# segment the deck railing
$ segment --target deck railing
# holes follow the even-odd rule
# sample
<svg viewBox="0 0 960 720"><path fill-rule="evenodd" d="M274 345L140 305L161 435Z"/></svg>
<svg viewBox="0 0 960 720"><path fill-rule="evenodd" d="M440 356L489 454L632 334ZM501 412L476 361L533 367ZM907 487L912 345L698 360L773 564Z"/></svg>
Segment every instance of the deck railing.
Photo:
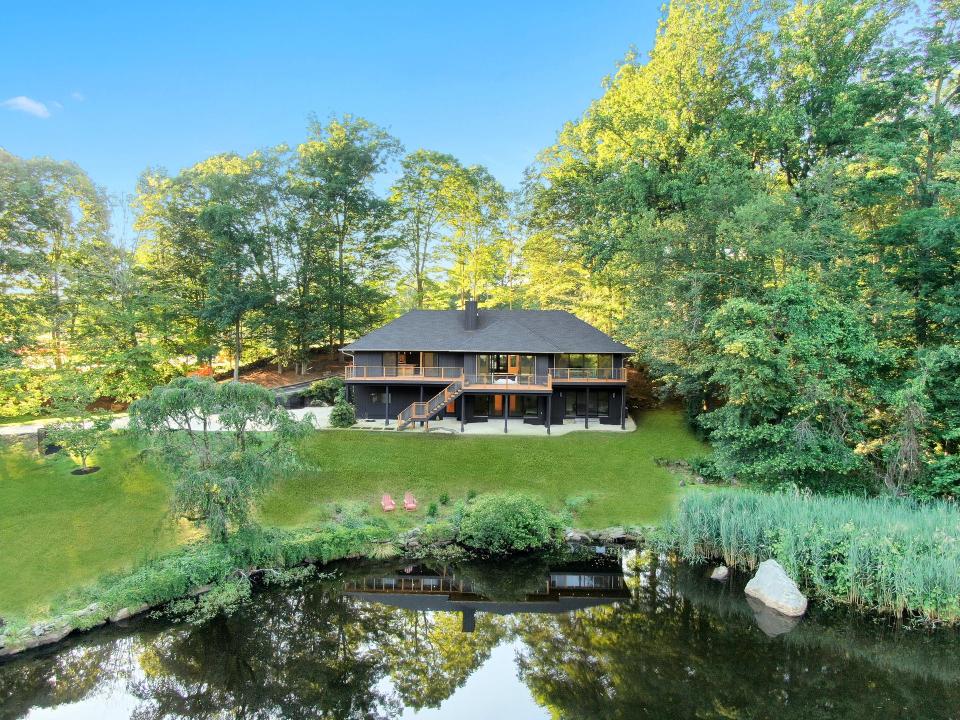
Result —
<svg viewBox="0 0 960 720"><path fill-rule="evenodd" d="M622 368L551 368L550 373L555 381L603 380L614 381L624 381L626 378L626 370Z"/></svg>
<svg viewBox="0 0 960 720"><path fill-rule="evenodd" d="M488 374L467 375L464 379L464 387L479 386L502 386L506 389L516 386L550 387L551 379L549 375L540 375L520 373L492 373Z"/></svg>
<svg viewBox="0 0 960 720"><path fill-rule="evenodd" d="M398 423L407 423L418 417L425 416L428 403L424 402L414 402L404 409L398 416Z"/></svg>
<svg viewBox="0 0 960 720"><path fill-rule="evenodd" d="M460 377L463 372L463 367L423 367L412 365L388 366L364 366L348 365L345 369L345 379L350 380L381 379L385 378L396 379L423 380L435 379L440 380L447 379L451 380Z"/></svg>
<svg viewBox="0 0 960 720"><path fill-rule="evenodd" d="M411 365L389 366L364 366L348 365L345 369L345 379L350 380L381 380L385 379L418 381L423 380L455 380L463 375L463 367L422 367ZM622 368L549 368L548 375L554 381L566 382L587 381L626 381L626 370ZM505 384L547 385L547 376L525 373L491 373L466 376L474 384Z"/></svg>

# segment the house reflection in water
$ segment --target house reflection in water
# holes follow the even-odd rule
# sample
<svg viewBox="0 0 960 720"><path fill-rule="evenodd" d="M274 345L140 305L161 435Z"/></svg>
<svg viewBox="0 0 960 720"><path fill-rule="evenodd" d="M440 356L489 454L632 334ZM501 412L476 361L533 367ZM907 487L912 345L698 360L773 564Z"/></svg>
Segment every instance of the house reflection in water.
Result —
<svg viewBox="0 0 960 720"><path fill-rule="evenodd" d="M424 566L408 566L392 574L367 576L348 580L345 585L345 594L366 602L379 603L413 611L437 611L462 613L462 632L473 632L475 625L475 615L478 611L506 615L518 613L565 613L580 609L613 603L630 597L619 563L615 558L599 558L583 562L567 562L550 567L539 582L529 577L524 585L533 590L522 593L522 599L500 600L486 596L474 583L452 571L438 572Z"/></svg>

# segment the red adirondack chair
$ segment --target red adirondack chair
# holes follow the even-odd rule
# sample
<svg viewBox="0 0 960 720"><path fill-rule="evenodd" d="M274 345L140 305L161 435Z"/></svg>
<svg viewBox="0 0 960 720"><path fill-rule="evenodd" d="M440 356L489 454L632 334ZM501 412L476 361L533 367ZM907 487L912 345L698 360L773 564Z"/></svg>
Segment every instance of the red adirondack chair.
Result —
<svg viewBox="0 0 960 720"><path fill-rule="evenodd" d="M405 510L410 511L416 510L417 506L416 500L412 493L408 491L404 496L404 506Z"/></svg>
<svg viewBox="0 0 960 720"><path fill-rule="evenodd" d="M389 493L382 496L381 504L384 512L394 511L396 508L396 504Z"/></svg>

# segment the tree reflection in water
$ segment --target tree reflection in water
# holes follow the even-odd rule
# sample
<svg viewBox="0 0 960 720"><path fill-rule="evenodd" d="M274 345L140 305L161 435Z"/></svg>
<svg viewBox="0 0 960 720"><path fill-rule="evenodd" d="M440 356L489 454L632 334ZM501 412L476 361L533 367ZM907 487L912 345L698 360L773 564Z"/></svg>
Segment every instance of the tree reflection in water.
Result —
<svg viewBox="0 0 960 720"><path fill-rule="evenodd" d="M789 633L772 639L759 630L738 586L705 582L698 571L660 564L653 558L633 580L631 598L571 613L497 615L478 611L472 632L464 633L460 613L407 609L359 600L343 593L343 581L319 581L304 588L262 592L242 611L199 627L144 621L126 631L112 626L77 639L57 651L0 665L0 720L24 717L33 708L58 708L69 718L71 703L113 691L130 695L138 720L166 718L392 718L405 708L439 707L481 666L499 643L520 641L518 671L538 702L559 718L708 717L767 718L951 718L960 706L960 654L956 633L925 634L846 620L807 618ZM506 579L502 567L485 581L481 567L469 568L472 585L490 593L506 588L511 603L521 603L528 583ZM518 575L542 567L518 564Z"/></svg>
<svg viewBox="0 0 960 720"><path fill-rule="evenodd" d="M787 635L770 639L757 627L739 586L711 584L698 572L682 567L662 566L652 557L633 583L633 598L626 606L593 608L570 616L525 616L516 618L515 631L526 647L518 659L519 673L539 703L550 708L557 718L594 720L628 718L791 718L804 719L955 718L960 707L960 645L954 632L932 637L853 621L851 626L836 628L809 622Z"/></svg>

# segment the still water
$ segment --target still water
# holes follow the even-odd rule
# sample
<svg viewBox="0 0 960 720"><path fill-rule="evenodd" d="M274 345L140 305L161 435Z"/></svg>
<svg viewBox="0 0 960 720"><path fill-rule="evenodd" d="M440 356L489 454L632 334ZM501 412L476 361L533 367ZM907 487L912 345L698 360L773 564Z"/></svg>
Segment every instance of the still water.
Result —
<svg viewBox="0 0 960 720"><path fill-rule="evenodd" d="M623 572L620 558L598 555L441 567L389 564L339 564L333 576L296 588L262 591L241 612L197 626L148 618L95 630L44 653L37 653L0 665L0 718L57 718L109 720L113 718L497 718L805 718L960 718L960 635L950 630L931 634L817 608L798 624L747 603L742 593L743 577L722 585L705 579L703 569L672 565L650 555Z"/></svg>

